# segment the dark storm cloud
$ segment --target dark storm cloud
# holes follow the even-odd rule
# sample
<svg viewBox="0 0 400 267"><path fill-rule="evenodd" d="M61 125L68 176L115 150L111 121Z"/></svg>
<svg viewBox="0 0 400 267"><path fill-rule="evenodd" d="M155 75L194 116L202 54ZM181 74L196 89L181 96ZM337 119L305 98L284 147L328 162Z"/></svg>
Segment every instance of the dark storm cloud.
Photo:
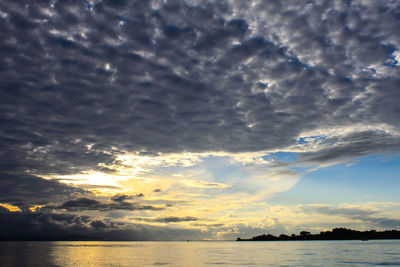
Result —
<svg viewBox="0 0 400 267"><path fill-rule="evenodd" d="M90 224L92 220L89 216L79 216L68 214L56 214L36 212L35 213L25 212L14 212L2 211L0 214L1 219L0 235L0 239L40 239L47 239L58 238L60 235L65 237L79 233L82 234L90 231L93 229Z"/></svg>
<svg viewBox="0 0 400 267"><path fill-rule="evenodd" d="M0 240L181 240L188 237L192 239L200 239L204 236L198 231L167 227L157 227L138 224L127 224L115 221L104 221L88 216L80 216L72 214L63 214L36 212L35 213L25 212L9 212L0 206Z"/></svg>
<svg viewBox="0 0 400 267"><path fill-rule="evenodd" d="M157 207L149 205L145 205L138 203L125 202L121 197L118 199L111 199L114 201L109 202L99 201L99 200L83 197L71 200L69 200L60 205L56 206L51 205L44 208L47 209L63 209L71 211L92 210L104 211L121 210L128 210L132 211L137 210L161 210L165 208L161 207Z"/></svg>
<svg viewBox="0 0 400 267"><path fill-rule="evenodd" d="M295 144L300 133L322 127L386 124L399 131L400 74L396 56L400 41L400 24L398 3L386 1L357 2L345 1L99 1L89 4L84 1L17 1L5 0L0 3L0 150L2 178L21 184L28 170L32 176L71 174L89 170L112 172L106 165L119 164L115 156L124 151L155 156L162 152L226 151L231 152L254 151L282 148ZM352 157L391 149L398 152L397 137L391 134L384 135L365 131L362 137L346 136L343 143L316 155L304 155L310 161L323 161L335 158L340 154ZM92 204L107 210L119 202ZM69 202L70 207L79 208L78 202ZM26 184L36 183L34 177Z"/></svg>
<svg viewBox="0 0 400 267"><path fill-rule="evenodd" d="M22 210L26 210L34 205L44 205L66 200L77 195L91 195L89 192L54 181L45 180L31 175L12 175L4 173L0 173L0 203L8 203L12 205L17 206Z"/></svg>
<svg viewBox="0 0 400 267"><path fill-rule="evenodd" d="M400 220L381 216L379 216L379 211L375 211L367 210L360 208L345 208L343 207L335 208L327 206L304 206L301 211L308 213L317 213L325 215L337 216L341 216L367 224L384 229L394 229L400 227Z"/></svg>

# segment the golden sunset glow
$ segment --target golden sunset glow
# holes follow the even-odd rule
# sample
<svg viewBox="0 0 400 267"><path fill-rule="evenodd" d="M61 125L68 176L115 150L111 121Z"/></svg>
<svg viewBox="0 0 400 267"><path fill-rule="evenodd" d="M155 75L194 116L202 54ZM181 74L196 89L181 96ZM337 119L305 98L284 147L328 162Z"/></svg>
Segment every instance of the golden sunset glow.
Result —
<svg viewBox="0 0 400 267"><path fill-rule="evenodd" d="M19 211L20 213L21 209L19 207L15 206L5 203L0 203L0 206L3 207L12 212L16 212Z"/></svg>

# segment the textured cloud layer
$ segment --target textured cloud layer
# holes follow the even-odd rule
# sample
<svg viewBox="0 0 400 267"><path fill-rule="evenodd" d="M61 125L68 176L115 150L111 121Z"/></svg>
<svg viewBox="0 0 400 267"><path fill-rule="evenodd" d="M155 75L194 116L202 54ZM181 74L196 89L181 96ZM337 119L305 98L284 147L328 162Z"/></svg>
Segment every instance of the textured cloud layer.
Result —
<svg viewBox="0 0 400 267"><path fill-rule="evenodd" d="M398 29L400 24L396 2L376 2L320 1L316 3L308 1L259 1L223 2L218 3L174 1L100 1L87 4L83 1L38 1L26 2L4 1L0 4L2 45L1 90L2 153L6 161L3 166L11 171L30 169L42 172L68 173L90 168L99 168L97 164L113 161L113 148L133 151L162 152L197 151L258 151L285 147L296 143L300 133L318 128L348 125L385 123L398 129L399 71L396 55L399 43Z"/></svg>

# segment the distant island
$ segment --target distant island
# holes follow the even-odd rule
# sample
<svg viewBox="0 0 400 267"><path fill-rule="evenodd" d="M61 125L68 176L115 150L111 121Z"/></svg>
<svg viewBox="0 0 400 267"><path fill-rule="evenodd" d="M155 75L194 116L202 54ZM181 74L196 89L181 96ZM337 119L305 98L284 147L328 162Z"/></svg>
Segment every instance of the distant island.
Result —
<svg viewBox="0 0 400 267"><path fill-rule="evenodd" d="M321 232L318 234L312 234L306 231L302 231L299 235L292 234L291 236L283 234L279 235L278 237L270 234L265 235L265 234L254 237L250 239L241 239L240 237L235 241L284 241L307 240L366 240L389 239L400 239L400 231L395 230L379 231L374 230L366 231L360 231L343 228L335 228L330 231Z"/></svg>

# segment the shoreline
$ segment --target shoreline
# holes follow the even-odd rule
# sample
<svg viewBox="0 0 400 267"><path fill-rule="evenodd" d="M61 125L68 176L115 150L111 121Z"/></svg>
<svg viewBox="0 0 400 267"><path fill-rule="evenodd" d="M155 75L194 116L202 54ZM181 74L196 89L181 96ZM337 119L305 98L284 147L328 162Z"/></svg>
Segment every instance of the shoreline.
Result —
<svg viewBox="0 0 400 267"><path fill-rule="evenodd" d="M293 234L289 236L284 234L279 235L278 237L270 234L265 235L265 234L257 236L247 239L243 239L238 237L236 241L334 241L359 240L363 241L374 240L381 240L400 239L400 231L394 230L378 231L374 230L364 231L353 230L344 228L335 228L330 231L321 232L318 234L312 234L307 231L303 231L298 235Z"/></svg>

